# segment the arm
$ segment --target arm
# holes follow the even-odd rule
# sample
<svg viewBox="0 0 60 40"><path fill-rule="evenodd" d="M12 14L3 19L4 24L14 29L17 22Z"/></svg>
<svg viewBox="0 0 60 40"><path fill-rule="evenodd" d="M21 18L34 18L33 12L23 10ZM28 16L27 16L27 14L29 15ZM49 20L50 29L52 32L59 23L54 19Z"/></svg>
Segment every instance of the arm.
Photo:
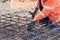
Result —
<svg viewBox="0 0 60 40"><path fill-rule="evenodd" d="M48 16L51 12L56 6L57 2L56 0L48 0L45 2L44 3L45 0L44 1L42 0L43 7L44 7L42 11L40 12L39 10L39 15L38 13L36 17L35 15L34 21L38 21Z"/></svg>
<svg viewBox="0 0 60 40"><path fill-rule="evenodd" d="M51 11L45 8L41 11L37 11L40 12L34 17L33 21L37 21L41 20L49 15Z"/></svg>
<svg viewBox="0 0 60 40"><path fill-rule="evenodd" d="M48 5L46 5L51 1L52 1L53 4L53 1L51 0L47 0L49 1L44 2L47 3L47 4L44 4L43 7L44 7L42 11L38 10L39 14L38 14L35 16L33 21L29 23L31 24L28 25L28 30L33 28L35 24L35 22L41 20L46 17L50 14L52 9L54 9L54 5L53 7Z"/></svg>

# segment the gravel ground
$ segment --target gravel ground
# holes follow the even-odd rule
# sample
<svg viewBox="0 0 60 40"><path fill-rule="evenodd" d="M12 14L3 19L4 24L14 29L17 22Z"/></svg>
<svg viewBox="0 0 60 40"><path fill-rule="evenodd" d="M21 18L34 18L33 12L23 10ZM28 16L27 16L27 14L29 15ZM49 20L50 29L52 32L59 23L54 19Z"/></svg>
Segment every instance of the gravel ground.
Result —
<svg viewBox="0 0 60 40"><path fill-rule="evenodd" d="M7 8L5 7L8 4L2 3L3 4L3 8L1 8L2 5L0 4L1 5L0 7L1 9L0 9L0 40L60 40L60 27L54 28L52 29L45 27L43 25L45 24L43 24L41 25L41 24L39 24L38 21L32 31L30 32L26 30L29 22L29 24L32 19L31 15L28 13L28 10L25 9L19 9L19 10L12 10L7 7ZM6 5L4 6L4 5ZM42 27L43 26L43 27Z"/></svg>

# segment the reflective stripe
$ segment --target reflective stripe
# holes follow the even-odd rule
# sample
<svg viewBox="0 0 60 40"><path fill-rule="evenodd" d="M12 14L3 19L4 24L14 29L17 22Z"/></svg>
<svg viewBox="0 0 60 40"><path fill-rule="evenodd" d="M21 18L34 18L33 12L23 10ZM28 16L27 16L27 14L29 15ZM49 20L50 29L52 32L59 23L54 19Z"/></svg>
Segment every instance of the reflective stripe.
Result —
<svg viewBox="0 0 60 40"><path fill-rule="evenodd" d="M47 9L51 9L50 10L55 8L55 6L48 6L44 5L43 7Z"/></svg>
<svg viewBox="0 0 60 40"><path fill-rule="evenodd" d="M53 6L49 6L45 4L44 5L43 7L47 9L51 9L50 10L55 8L56 7L60 5L60 0L56 0L59 2L57 4Z"/></svg>
<svg viewBox="0 0 60 40"><path fill-rule="evenodd" d="M52 23L55 24L60 23L60 16L58 16L58 19Z"/></svg>
<svg viewBox="0 0 60 40"><path fill-rule="evenodd" d="M47 16L43 13L41 12L40 11L40 15L44 16L42 17L44 18Z"/></svg>
<svg viewBox="0 0 60 40"><path fill-rule="evenodd" d="M39 14L43 16L44 19L46 16L46 15L39 10L38 9L38 13L41 13Z"/></svg>
<svg viewBox="0 0 60 40"><path fill-rule="evenodd" d="M60 16L58 16L58 19L54 22L59 22L60 20Z"/></svg>

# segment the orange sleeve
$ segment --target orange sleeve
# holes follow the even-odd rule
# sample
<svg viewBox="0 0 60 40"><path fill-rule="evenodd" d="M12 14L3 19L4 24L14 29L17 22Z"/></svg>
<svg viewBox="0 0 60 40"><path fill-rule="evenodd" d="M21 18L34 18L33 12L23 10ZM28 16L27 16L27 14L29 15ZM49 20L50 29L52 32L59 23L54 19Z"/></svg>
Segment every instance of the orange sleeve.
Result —
<svg viewBox="0 0 60 40"><path fill-rule="evenodd" d="M51 12L51 10L44 8L42 11L42 13L46 15L47 17Z"/></svg>
<svg viewBox="0 0 60 40"><path fill-rule="evenodd" d="M34 19L35 22L40 20L43 19L43 16L39 14L38 14L34 17L33 21Z"/></svg>
<svg viewBox="0 0 60 40"><path fill-rule="evenodd" d="M41 20L49 15L51 11L47 9L44 8L42 11L42 13L45 15L41 15L41 13L39 13L34 17L34 21L38 21Z"/></svg>
<svg viewBox="0 0 60 40"><path fill-rule="evenodd" d="M34 21L38 21L41 20L46 17L51 13L51 10L46 8L43 8L42 12L37 14L34 19ZM53 6L57 4L57 0L42 0L42 5L44 6L45 5L49 6Z"/></svg>

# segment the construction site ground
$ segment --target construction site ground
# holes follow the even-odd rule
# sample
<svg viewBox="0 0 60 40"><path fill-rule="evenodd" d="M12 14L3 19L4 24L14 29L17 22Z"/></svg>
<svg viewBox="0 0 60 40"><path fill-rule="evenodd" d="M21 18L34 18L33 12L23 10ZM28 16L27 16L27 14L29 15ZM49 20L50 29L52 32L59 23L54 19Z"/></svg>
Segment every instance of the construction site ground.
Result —
<svg viewBox="0 0 60 40"><path fill-rule="evenodd" d="M33 11L34 8L28 8L30 9L25 8L21 7L23 8L15 9L11 9L10 6L10 2L8 1L4 3L0 3L0 40L60 40L60 29L59 31L60 28L56 27L58 28L54 28L52 29L42 26L46 24L39 24L39 22L37 22L35 26L31 32L30 32L26 30L29 23L33 20L31 14L27 11Z"/></svg>

